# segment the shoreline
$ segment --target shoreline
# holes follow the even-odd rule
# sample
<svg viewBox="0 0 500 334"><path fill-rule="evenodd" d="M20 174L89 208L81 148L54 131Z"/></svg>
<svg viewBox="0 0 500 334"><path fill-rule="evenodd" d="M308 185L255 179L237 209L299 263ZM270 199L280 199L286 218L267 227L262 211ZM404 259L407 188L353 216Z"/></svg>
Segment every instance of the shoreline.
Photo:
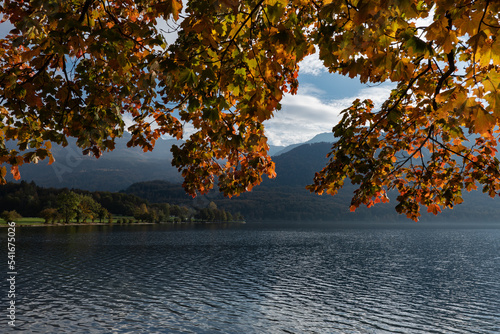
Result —
<svg viewBox="0 0 500 334"><path fill-rule="evenodd" d="M49 224L34 222L36 223L19 223L15 222L15 227L53 227L76 226L121 226L144 225L165 225L197 224L218 224L231 223L246 224L246 221L225 221L227 222L220 221L216 222L204 221L197 221L193 222L168 222L152 223L148 222L126 223L108 223L70 223L66 224L62 223L53 224ZM5 227L11 227L6 223L0 223L0 228Z"/></svg>

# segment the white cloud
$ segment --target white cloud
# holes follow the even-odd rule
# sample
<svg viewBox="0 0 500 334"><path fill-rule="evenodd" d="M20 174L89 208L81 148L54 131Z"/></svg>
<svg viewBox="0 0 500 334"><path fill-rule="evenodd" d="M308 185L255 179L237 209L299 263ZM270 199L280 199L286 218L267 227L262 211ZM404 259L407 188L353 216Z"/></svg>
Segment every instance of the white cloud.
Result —
<svg viewBox="0 0 500 334"><path fill-rule="evenodd" d="M323 95L327 93L326 91L317 87L316 85L309 83L305 82L307 83L302 83L301 82L299 92L300 90L300 94L304 95L308 95L319 96Z"/></svg>
<svg viewBox="0 0 500 334"><path fill-rule="evenodd" d="M418 28L426 28L430 26L434 21L434 19L436 7L437 6L433 5L427 17L425 18L419 18L415 20L410 20L410 22L414 22Z"/></svg>
<svg viewBox="0 0 500 334"><path fill-rule="evenodd" d="M363 88L353 97L348 97L341 99L335 101L340 104L346 106L343 108L349 107L354 100L357 99L363 100L366 99L371 99L375 105L375 108L380 107L383 102L389 97L391 90L395 88L395 84L387 84L383 85Z"/></svg>
<svg viewBox="0 0 500 334"><path fill-rule="evenodd" d="M319 56L318 52L317 52L313 54L305 57L299 64L300 68L300 70L299 70L301 74L308 74L316 76L328 71L327 70L323 63L319 58Z"/></svg>
<svg viewBox="0 0 500 334"><path fill-rule="evenodd" d="M270 144L279 146L283 146L307 141L320 133L327 132L331 132L333 126L337 124L340 120L340 112L349 107L354 100L358 98L362 100L366 99L370 99L374 102L376 107L381 105L388 97L392 87L388 85L364 88L360 90L353 96L340 99L330 100L323 98L327 94L320 90L309 84L303 89L299 89L298 95L285 95L282 101L282 110L275 113L275 118L265 122L266 131ZM323 92L324 94L316 95Z"/></svg>

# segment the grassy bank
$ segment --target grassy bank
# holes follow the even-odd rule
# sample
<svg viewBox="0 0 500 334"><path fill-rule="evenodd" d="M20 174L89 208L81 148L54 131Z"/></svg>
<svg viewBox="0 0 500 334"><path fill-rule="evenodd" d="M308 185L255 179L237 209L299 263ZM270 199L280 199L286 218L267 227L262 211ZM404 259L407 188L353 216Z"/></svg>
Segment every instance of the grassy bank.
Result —
<svg viewBox="0 0 500 334"><path fill-rule="evenodd" d="M15 219L16 226L59 226L82 225L105 225L110 224L109 220L104 220L101 222L97 221L93 222L89 221L85 222L79 222L79 223L75 220L71 220L68 224L64 223L52 223L46 224L43 218L33 217L24 217L19 219ZM111 224L128 225L133 225L156 224L151 222L138 221L131 216L118 216L113 218ZM217 221L211 222L203 220L194 220L190 221L180 222L171 217L168 221L161 223L245 223L241 220L235 221L222 221L224 222ZM7 222L0 218L0 227L8 227Z"/></svg>
<svg viewBox="0 0 500 334"><path fill-rule="evenodd" d="M33 217L22 217L24 218L15 219L16 225L37 225L44 224L44 220L43 218ZM0 226L7 226L7 222L2 219L0 219Z"/></svg>
<svg viewBox="0 0 500 334"><path fill-rule="evenodd" d="M68 224L55 222L57 223L50 222L52 223L47 224L43 218L35 217L22 217L24 218L15 219L16 225L21 226L37 226L41 225L45 226L58 225L87 225L106 224L110 223L108 219L104 220L101 222L97 221L93 222L92 221L80 222L78 223L75 219L71 220ZM111 223L123 223L123 220L126 220L126 222L131 221L138 224L144 222L137 222L133 217L125 216L118 216L113 218ZM0 226L7 226L7 222L0 218Z"/></svg>

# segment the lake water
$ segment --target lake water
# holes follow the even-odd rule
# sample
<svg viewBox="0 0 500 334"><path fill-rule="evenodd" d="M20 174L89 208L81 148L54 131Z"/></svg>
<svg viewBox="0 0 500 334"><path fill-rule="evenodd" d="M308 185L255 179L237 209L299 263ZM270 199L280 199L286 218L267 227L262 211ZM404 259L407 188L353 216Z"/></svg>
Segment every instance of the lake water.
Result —
<svg viewBox="0 0 500 334"><path fill-rule="evenodd" d="M484 225L480 228L408 223L386 224L248 223L243 225L133 226L98 226L17 228L16 330L26 333L500 333L500 225ZM2 292L4 315L7 302L7 284L3 279ZM15 331L7 325L6 316L2 316L0 332ZM1 229L1 247L6 250L6 229Z"/></svg>

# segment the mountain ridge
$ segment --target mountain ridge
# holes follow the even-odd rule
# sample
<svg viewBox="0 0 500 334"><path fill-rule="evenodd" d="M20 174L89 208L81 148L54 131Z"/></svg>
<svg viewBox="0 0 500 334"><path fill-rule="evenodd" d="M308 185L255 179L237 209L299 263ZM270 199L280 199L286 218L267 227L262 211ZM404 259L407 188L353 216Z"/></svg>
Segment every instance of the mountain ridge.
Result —
<svg viewBox="0 0 500 334"><path fill-rule="evenodd" d="M27 182L34 181L41 187L70 188L94 191L121 191L137 195L152 202L164 202L202 207L213 201L220 208L234 212L239 212L249 219L326 220L398 220L406 218L397 214L394 209L394 194L390 203L376 205L369 209L362 207L354 213L350 213L349 206L355 187L347 181L343 189L334 197L328 195L320 196L311 193L305 189L306 185L312 183L315 174L328 164L326 156L331 149L333 134L321 134L305 143L291 147L286 152L273 156L276 167L277 177L273 179L263 178L262 184L254 187L252 191L230 199L225 198L215 189L207 194L198 196L194 200L185 193L181 185L182 179L179 173L171 164L171 157L164 151L177 141L159 141L157 145L161 149L154 154L142 152L139 148L126 148L127 137L117 141L117 149L113 152L106 152L101 159L84 156L78 152L73 142L66 148L55 147L54 151L57 161L52 165L26 165L21 167L22 178ZM445 210L439 216L434 217L424 212L423 219L464 220L486 219L495 221L500 214L499 202L477 191L464 194L464 203L451 210Z"/></svg>
<svg viewBox="0 0 500 334"><path fill-rule="evenodd" d="M275 150L275 154L269 154L272 156L278 156L288 152L302 145L306 144L321 143L325 142L326 143L333 143L336 141L334 136L333 133L329 132L324 132L326 133L321 133L316 135L312 138L306 142L289 145L284 147L280 150Z"/></svg>
<svg viewBox="0 0 500 334"><path fill-rule="evenodd" d="M98 160L94 157L83 155L81 150L76 144L76 139L68 137L68 144L65 148L60 145L53 145L52 151L55 159L53 165L48 165L48 159L43 160L36 164L25 164L20 167L21 179L29 182L33 181L38 185L42 187L75 188L91 191L120 191L137 182L159 179L177 183L182 182L182 177L176 168L171 165L172 155L170 149L173 144L180 145L184 142L173 139L161 139L157 140L153 151L143 152L139 147L127 147L127 143L132 136L126 132L122 137L116 139L116 146L113 151L105 152ZM270 154L274 157L281 151L286 149L290 150L301 145L300 144L287 147L270 146ZM10 172L7 176L7 181L14 181ZM11 142L10 148L15 149Z"/></svg>
<svg viewBox="0 0 500 334"><path fill-rule="evenodd" d="M313 182L315 172L320 171L327 163L326 155L331 149L331 143L322 142L302 145L274 158L277 176L274 180L265 178L261 184L253 188L252 191L230 199L226 198L220 193L216 189L205 195L200 195L193 199L183 193L182 185L159 181L149 181L144 184L138 183L124 190L125 193L133 194L153 202L167 200L172 203L181 205L204 206L213 201L219 208L233 212L239 212L246 218L252 220L302 220L371 221L404 221L411 222L403 215L399 215L395 210L396 202L394 193L390 194L391 201L387 203L380 203L370 208L360 207L354 213L350 212L350 203L356 186L346 180L344 187L336 196L311 194L304 186ZM427 213L425 208L422 208L422 220L429 221L475 221L479 219L487 221L496 221L500 213L499 198L492 199L479 191L464 194L464 203L457 206L452 210L447 209L437 216Z"/></svg>

